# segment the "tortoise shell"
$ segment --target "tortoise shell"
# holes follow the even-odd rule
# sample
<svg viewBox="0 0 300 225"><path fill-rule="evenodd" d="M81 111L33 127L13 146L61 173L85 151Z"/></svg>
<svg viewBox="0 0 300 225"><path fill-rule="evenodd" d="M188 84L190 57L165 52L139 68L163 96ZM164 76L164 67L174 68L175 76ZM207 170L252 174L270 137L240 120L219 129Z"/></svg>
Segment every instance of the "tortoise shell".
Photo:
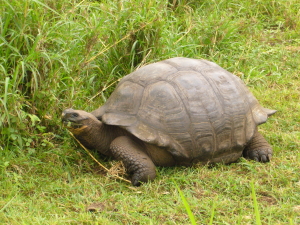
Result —
<svg viewBox="0 0 300 225"><path fill-rule="evenodd" d="M177 57L147 65L126 76L120 81L115 90L103 106L92 113L106 124L121 127L143 141L167 149L173 156L193 160L200 157L206 160L210 158L222 158L231 153L237 153L237 158L241 155L244 147L254 134L257 125L266 122L268 116L276 111L263 108L241 80L241 79L212 62L204 60Z"/></svg>

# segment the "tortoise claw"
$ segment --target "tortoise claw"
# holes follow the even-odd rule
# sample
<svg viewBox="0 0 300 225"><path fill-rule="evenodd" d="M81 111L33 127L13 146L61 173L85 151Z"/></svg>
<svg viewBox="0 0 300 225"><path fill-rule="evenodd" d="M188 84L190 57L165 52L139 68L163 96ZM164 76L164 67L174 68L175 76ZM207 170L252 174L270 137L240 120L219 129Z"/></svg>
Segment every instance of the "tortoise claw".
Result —
<svg viewBox="0 0 300 225"><path fill-rule="evenodd" d="M269 162L271 160L272 156L272 150L270 149L254 149L256 150L248 151L247 150L247 154L244 154L244 157L250 159L254 160L258 162Z"/></svg>

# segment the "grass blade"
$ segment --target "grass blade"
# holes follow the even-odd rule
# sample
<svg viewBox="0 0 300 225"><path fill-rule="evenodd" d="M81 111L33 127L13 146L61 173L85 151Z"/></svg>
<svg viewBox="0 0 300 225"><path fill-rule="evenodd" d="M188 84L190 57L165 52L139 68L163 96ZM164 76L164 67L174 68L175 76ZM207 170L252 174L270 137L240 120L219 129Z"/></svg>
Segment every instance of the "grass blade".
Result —
<svg viewBox="0 0 300 225"><path fill-rule="evenodd" d="M210 220L209 225L212 225L213 224L213 220L215 213L216 204L214 203L216 203L216 199L214 199L212 208Z"/></svg>
<svg viewBox="0 0 300 225"><path fill-rule="evenodd" d="M256 220L256 224L259 225L261 225L260 212L259 214L258 204L257 202L255 190L253 181L252 179L251 184L252 196L254 208Z"/></svg>
<svg viewBox="0 0 300 225"><path fill-rule="evenodd" d="M192 225L196 225L197 224L193 213L191 210L190 206L183 193L180 189L176 183L176 187L180 195L180 196L185 208L188 215L191 223Z"/></svg>

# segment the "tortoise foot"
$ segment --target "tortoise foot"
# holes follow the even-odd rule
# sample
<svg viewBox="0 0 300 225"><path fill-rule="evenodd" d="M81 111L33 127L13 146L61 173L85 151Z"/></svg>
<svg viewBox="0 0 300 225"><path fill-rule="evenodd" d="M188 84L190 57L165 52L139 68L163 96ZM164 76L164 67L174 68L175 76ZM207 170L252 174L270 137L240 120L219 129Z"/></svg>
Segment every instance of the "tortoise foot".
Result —
<svg viewBox="0 0 300 225"><path fill-rule="evenodd" d="M154 179L156 175L155 166L150 157L143 151L141 146L133 141L130 137L124 136L120 136L113 141L110 147L113 154L116 159L122 161L128 173L132 175L131 181L133 186L140 186L143 182L147 182Z"/></svg>
<svg viewBox="0 0 300 225"><path fill-rule="evenodd" d="M269 162L271 160L272 156L272 149L254 149L256 150L248 151L247 151L243 153L244 157L250 159L254 160L258 162Z"/></svg>
<svg viewBox="0 0 300 225"><path fill-rule="evenodd" d="M268 162L271 160L273 152L271 147L262 135L256 130L256 131L252 139L246 146L243 152L243 156L246 158L254 160L260 162Z"/></svg>

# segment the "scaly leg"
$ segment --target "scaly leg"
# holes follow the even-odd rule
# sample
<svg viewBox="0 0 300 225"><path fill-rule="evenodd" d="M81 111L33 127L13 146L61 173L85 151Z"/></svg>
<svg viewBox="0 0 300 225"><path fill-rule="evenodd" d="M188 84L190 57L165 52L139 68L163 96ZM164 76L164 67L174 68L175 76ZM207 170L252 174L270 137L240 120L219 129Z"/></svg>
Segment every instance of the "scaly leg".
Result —
<svg viewBox="0 0 300 225"><path fill-rule="evenodd" d="M267 162L271 160L273 151L272 152L272 148L263 136L256 130L254 134L252 139L248 142L243 152L243 156L250 159L261 162Z"/></svg>
<svg viewBox="0 0 300 225"><path fill-rule="evenodd" d="M156 175L155 166L150 157L140 148L143 148L128 136L121 136L113 140L110 146L113 155L117 160L121 160L124 164L126 169L132 176L131 182L135 186L139 186L142 182L146 182L154 179Z"/></svg>

